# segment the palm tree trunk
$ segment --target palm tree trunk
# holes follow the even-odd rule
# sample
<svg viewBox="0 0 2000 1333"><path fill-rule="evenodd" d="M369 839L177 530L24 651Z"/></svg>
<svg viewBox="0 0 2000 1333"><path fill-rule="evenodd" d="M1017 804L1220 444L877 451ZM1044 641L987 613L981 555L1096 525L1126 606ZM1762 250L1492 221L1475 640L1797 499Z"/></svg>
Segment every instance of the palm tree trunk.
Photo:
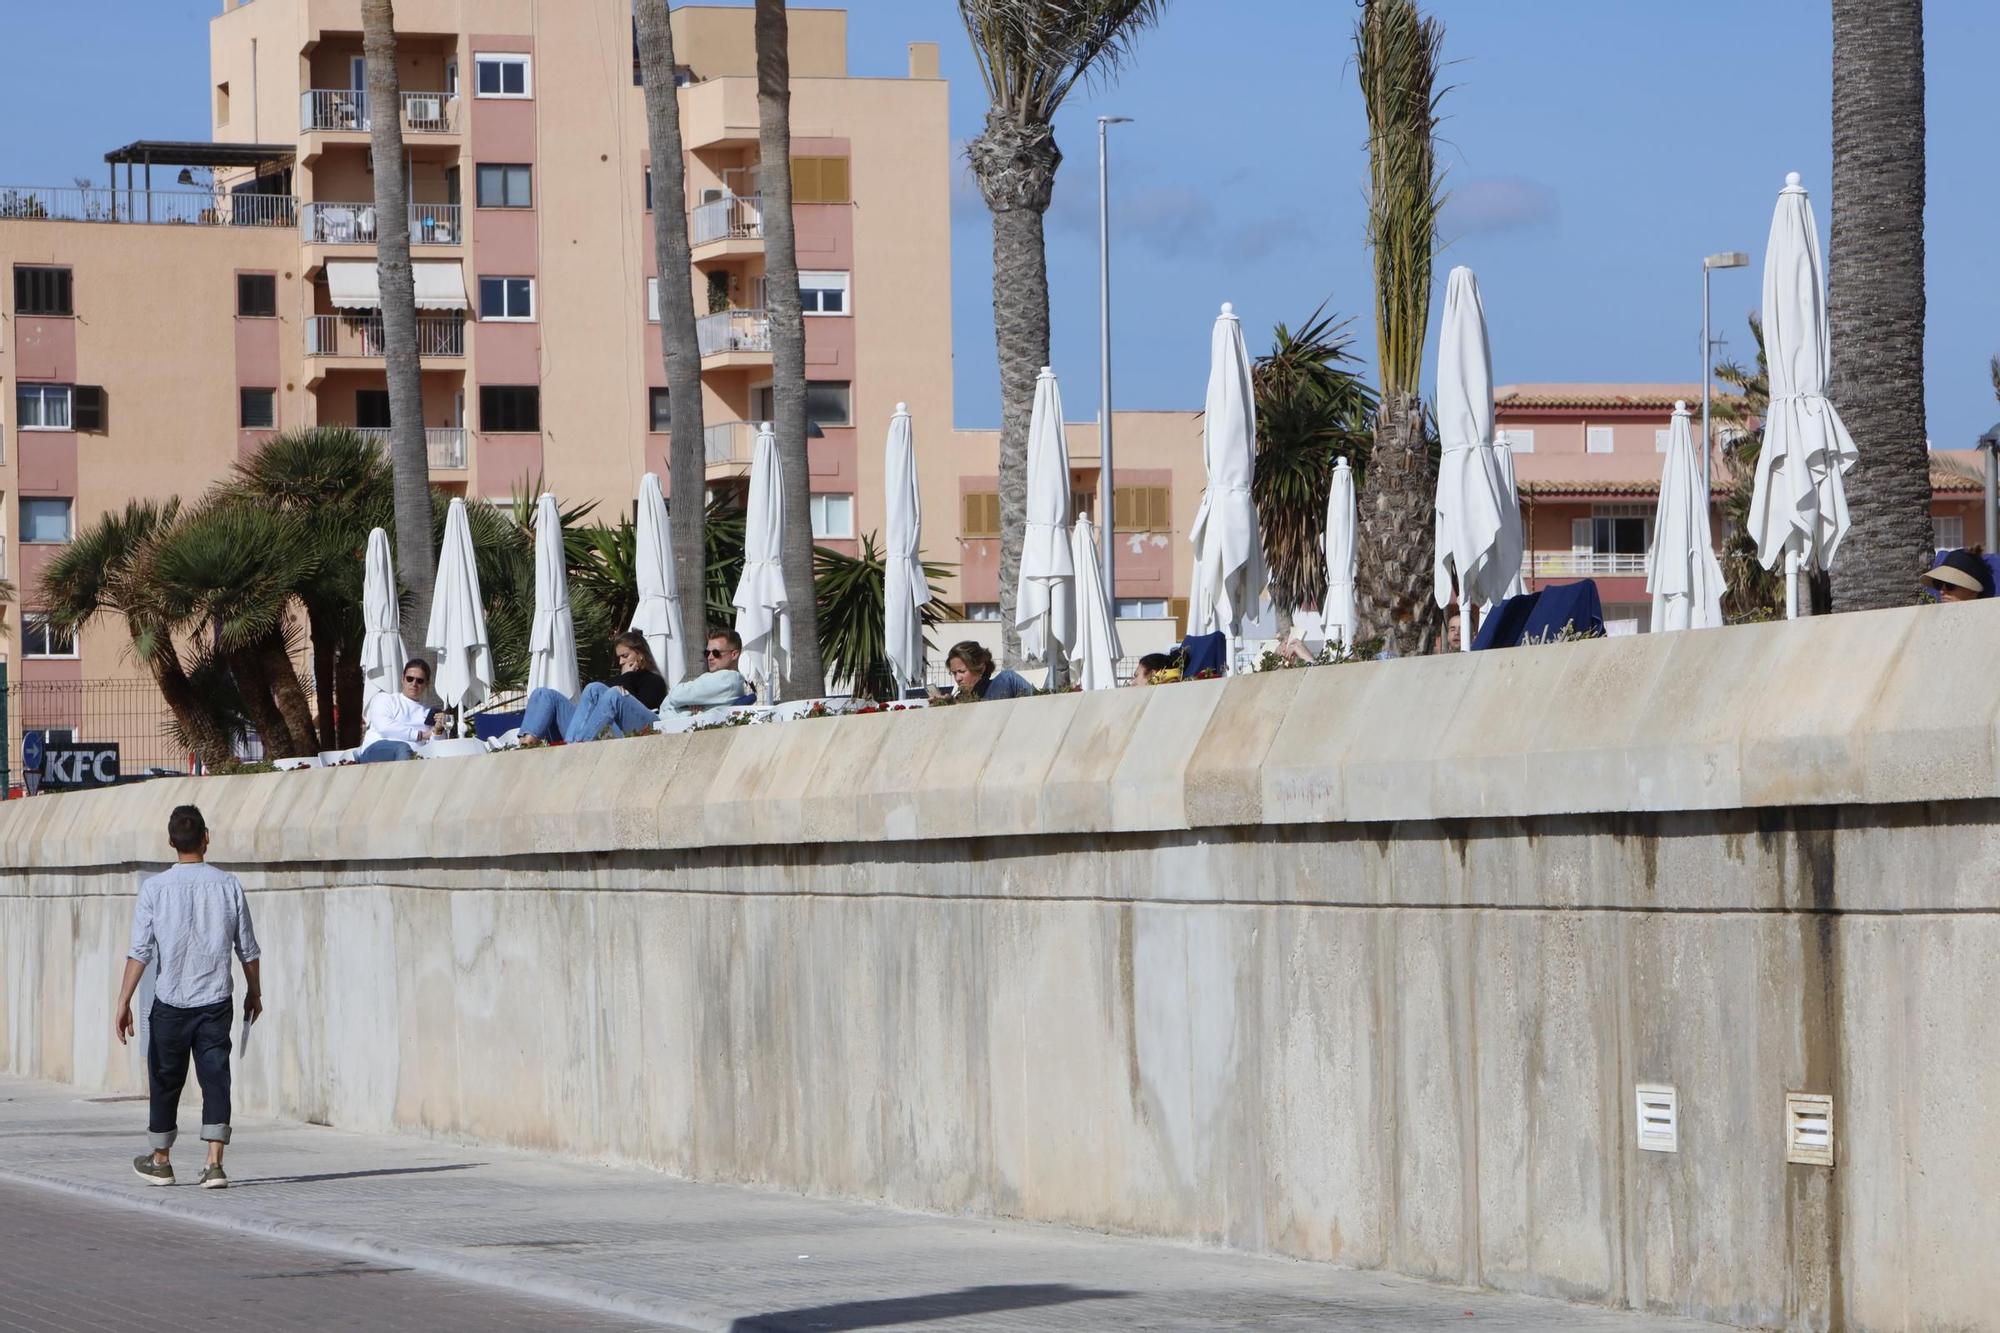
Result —
<svg viewBox="0 0 2000 1333"><path fill-rule="evenodd" d="M270 685L270 692L301 755L316 754L320 746L308 699L281 634L273 633L261 641L257 647Z"/></svg>
<svg viewBox="0 0 2000 1333"><path fill-rule="evenodd" d="M333 749L352 749L360 745L364 730L363 704L364 682L359 656L359 645L343 643L337 652L334 671L337 728Z"/></svg>
<svg viewBox="0 0 2000 1333"><path fill-rule="evenodd" d="M211 772L221 771L234 762L234 753L228 737L216 721L201 705L169 640L146 659L164 702L174 717L181 735L205 769Z"/></svg>
<svg viewBox="0 0 2000 1333"><path fill-rule="evenodd" d="M1833 175L1829 286L1832 399L1854 438L1859 456L1845 483L1853 523L1836 556L1832 592L1834 609L1855 610L1908 604L1933 552L1933 532L1924 399L1925 250L1925 128L1922 0L1833 0Z"/></svg>
<svg viewBox="0 0 2000 1333"><path fill-rule="evenodd" d="M260 646L224 650L223 656L236 683L247 715L259 734L267 758L299 757L314 752L298 742L274 696L274 687Z"/></svg>
<svg viewBox="0 0 2000 1333"><path fill-rule="evenodd" d="M669 493L672 517L672 555L686 628L680 646L684 671L691 675L703 671L704 616L699 614L706 575L705 518L706 463L700 357L693 292L684 162L675 76L676 62L667 0L637 0L635 14L646 109L652 180L655 255L659 281L663 366L670 397Z"/></svg>
<svg viewBox="0 0 2000 1333"><path fill-rule="evenodd" d="M1357 639L1382 638L1387 648L1404 657L1434 650L1443 627L1443 613L1432 596L1433 517L1437 470L1425 440L1423 402L1414 394L1385 394L1378 412L1374 446L1358 500Z"/></svg>
<svg viewBox="0 0 2000 1333"><path fill-rule="evenodd" d="M758 175L765 240L765 311L772 345L774 431L783 470L784 526L780 553L792 628L784 691L787 698L814 698L826 693L817 627L806 408L805 347L792 203L788 29L784 0L755 0L755 38L757 51L760 159Z"/></svg>
<svg viewBox="0 0 2000 1333"><path fill-rule="evenodd" d="M998 478L1001 528L1001 557L998 588L1005 666L1021 665L1020 641L1015 622L1016 595L1025 526L1027 446L1037 376L1050 361L1049 302L1043 222L1061 155L1049 124L1024 124L1002 113L989 113L984 133L968 145L968 157L993 218L993 301L1002 401Z"/></svg>
<svg viewBox="0 0 2000 1333"><path fill-rule="evenodd" d="M374 176L379 281L391 426L389 455L392 466L396 538L396 571L410 596L404 611L403 634L409 644L421 645L426 634L435 577L428 456L424 424L413 273L408 230L409 198L401 123L401 98L392 0L363 0L362 15Z"/></svg>
<svg viewBox="0 0 2000 1333"><path fill-rule="evenodd" d="M335 665L337 646L332 626L332 616L308 603L306 610L312 657L317 736L320 750L337 749L337 733L335 691Z"/></svg>

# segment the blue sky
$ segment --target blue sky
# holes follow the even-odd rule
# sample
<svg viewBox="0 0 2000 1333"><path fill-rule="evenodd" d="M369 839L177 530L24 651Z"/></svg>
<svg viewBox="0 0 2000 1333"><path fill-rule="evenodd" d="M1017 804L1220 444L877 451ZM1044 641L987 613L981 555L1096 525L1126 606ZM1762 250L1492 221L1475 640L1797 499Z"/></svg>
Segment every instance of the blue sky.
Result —
<svg viewBox="0 0 2000 1333"><path fill-rule="evenodd" d="M1480 275L1498 381L1698 379L1699 257L1720 249L1749 250L1753 268L1715 277L1715 311L1730 353L1749 354L1743 315L1759 301L1759 260L1784 172L1801 171L1825 228L1830 165L1828 0L1433 0L1452 63L1444 133L1454 201L1442 267L1464 262ZM1113 128L1114 306L1117 404L1128 408L1198 408L1203 394L1208 327L1221 301L1234 301L1255 351L1276 322L1299 323L1323 300L1353 321L1358 351L1367 356L1373 336L1362 214L1364 121L1348 60L1353 5L1335 0L1176 0L1114 84L1079 90L1058 120L1065 158L1048 224L1055 360L1072 417L1096 411L1095 116L1125 113L1136 123ZM59 185L82 173L102 178L104 150L139 137L206 137L206 31L214 0L94 0L89 4L9 7L10 47L45 53L0 79L0 181ZM1994 172L1991 63L2000 46L2000 6L1985 0L1932 0L1928 7L1928 416L1937 446L1963 448L2000 416L1984 368L2000 341L2000 173ZM852 0L849 57L855 75L902 75L907 41L937 40L952 87L955 144L979 132L984 96L950 0ZM959 160L953 163L956 418L961 426L997 422L987 215Z"/></svg>

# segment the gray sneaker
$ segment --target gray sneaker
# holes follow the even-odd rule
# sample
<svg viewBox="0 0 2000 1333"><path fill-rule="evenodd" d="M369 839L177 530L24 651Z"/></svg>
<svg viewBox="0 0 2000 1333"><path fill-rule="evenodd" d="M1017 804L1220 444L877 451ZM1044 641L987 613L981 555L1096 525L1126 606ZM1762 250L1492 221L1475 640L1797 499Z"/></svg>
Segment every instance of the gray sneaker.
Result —
<svg viewBox="0 0 2000 1333"><path fill-rule="evenodd" d="M198 1187L205 1189L219 1189L228 1188L229 1182L221 1164L206 1165L198 1177Z"/></svg>
<svg viewBox="0 0 2000 1333"><path fill-rule="evenodd" d="M156 1163L151 1153L145 1153L133 1158L133 1167L136 1173L150 1185L161 1186L169 1186L175 1184L175 1177L171 1164Z"/></svg>

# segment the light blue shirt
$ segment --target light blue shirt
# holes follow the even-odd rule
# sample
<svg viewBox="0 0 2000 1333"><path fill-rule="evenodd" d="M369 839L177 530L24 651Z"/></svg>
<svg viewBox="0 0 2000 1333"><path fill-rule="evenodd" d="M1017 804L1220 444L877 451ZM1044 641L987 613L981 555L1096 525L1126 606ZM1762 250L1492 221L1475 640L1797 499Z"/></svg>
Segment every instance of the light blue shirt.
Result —
<svg viewBox="0 0 2000 1333"><path fill-rule="evenodd" d="M246 964L260 958L244 891L237 878L205 862L182 862L142 882L134 914L129 957L144 963L157 963L154 997L161 1002L178 1008L201 1008L231 999L233 990L229 959L232 951Z"/></svg>

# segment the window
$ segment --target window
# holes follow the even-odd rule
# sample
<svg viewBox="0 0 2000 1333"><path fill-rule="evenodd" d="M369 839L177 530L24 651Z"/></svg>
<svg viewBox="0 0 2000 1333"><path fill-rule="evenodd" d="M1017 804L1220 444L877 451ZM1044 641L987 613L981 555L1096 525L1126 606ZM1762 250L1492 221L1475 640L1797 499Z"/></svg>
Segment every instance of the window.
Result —
<svg viewBox="0 0 2000 1333"><path fill-rule="evenodd" d="M1113 494L1113 518L1115 531L1134 532L1172 532L1171 491L1166 487L1115 487Z"/></svg>
<svg viewBox="0 0 2000 1333"><path fill-rule="evenodd" d="M67 497L25 497L20 498L20 542L31 544L60 544L72 539L73 500Z"/></svg>
<svg viewBox="0 0 2000 1333"><path fill-rule="evenodd" d="M14 270L15 288L14 310L17 315L53 316L70 316L74 315L72 273L69 267L33 266L17 265Z"/></svg>
<svg viewBox="0 0 2000 1333"><path fill-rule="evenodd" d="M78 656L74 630L62 629L50 624L45 615L29 614L24 616L22 634L22 651L25 658L74 658Z"/></svg>
<svg viewBox="0 0 2000 1333"><path fill-rule="evenodd" d="M1572 520L1572 549L1602 555L1644 557L1650 548L1653 508L1646 505L1595 505L1590 518Z"/></svg>
<svg viewBox="0 0 2000 1333"><path fill-rule="evenodd" d="M996 492L969 492L962 495L961 537L969 539L996 538L1000 533L999 496Z"/></svg>
<svg viewBox="0 0 2000 1333"><path fill-rule="evenodd" d="M527 98L532 96L531 56L523 54L494 54L476 53L474 58L476 75L476 95L481 98Z"/></svg>
<svg viewBox="0 0 2000 1333"><path fill-rule="evenodd" d="M1934 545L1938 551L1958 550L1964 547L1964 521L1962 516L1933 515Z"/></svg>
<svg viewBox="0 0 2000 1333"><path fill-rule="evenodd" d="M1115 616L1119 619L1167 619L1169 614L1167 600L1163 598L1120 598L1115 600Z"/></svg>
<svg viewBox="0 0 2000 1333"><path fill-rule="evenodd" d="M669 433L671 428L669 390L662 388L649 388L650 430L654 433Z"/></svg>
<svg viewBox="0 0 2000 1333"><path fill-rule="evenodd" d="M483 277L479 278L479 318L488 321L531 321L535 318L534 297L534 279L526 277Z"/></svg>
<svg viewBox="0 0 2000 1333"><path fill-rule="evenodd" d="M73 416L74 427L78 432L103 433L108 427L108 410L106 393L101 386L78 385L72 388Z"/></svg>
<svg viewBox="0 0 2000 1333"><path fill-rule="evenodd" d="M849 295L850 275L846 272L800 272L802 312L807 315L845 315L851 313Z"/></svg>
<svg viewBox="0 0 2000 1333"><path fill-rule="evenodd" d="M1502 432L1511 451L1518 454L1535 452L1535 432L1530 429L1508 428Z"/></svg>
<svg viewBox="0 0 2000 1333"><path fill-rule="evenodd" d="M655 277L648 277L646 285L646 306L648 322L657 323L661 321L659 280Z"/></svg>
<svg viewBox="0 0 2000 1333"><path fill-rule="evenodd" d="M355 393L355 421L358 429L387 429L391 426L389 396L387 389L358 389Z"/></svg>
<svg viewBox="0 0 2000 1333"><path fill-rule="evenodd" d="M796 156L792 159L793 203L850 203L849 161L847 157Z"/></svg>
<svg viewBox="0 0 2000 1333"><path fill-rule="evenodd" d="M72 386L34 383L19 383L16 389L16 421L20 430L72 430Z"/></svg>
<svg viewBox="0 0 2000 1333"><path fill-rule="evenodd" d="M487 432L531 433L540 431L539 402L539 388L535 386L482 386L480 390L480 430Z"/></svg>
<svg viewBox="0 0 2000 1333"><path fill-rule="evenodd" d="M969 602L964 605L966 621L996 622L1000 621L1000 608L998 602Z"/></svg>
<svg viewBox="0 0 2000 1333"><path fill-rule="evenodd" d="M1671 435L1671 428L1656 428L1654 433L1655 437L1655 450L1659 453L1664 453L1668 451Z"/></svg>
<svg viewBox="0 0 2000 1333"><path fill-rule="evenodd" d="M214 121L217 128L228 125L230 118L230 85L226 82L215 85L215 102Z"/></svg>
<svg viewBox="0 0 2000 1333"><path fill-rule="evenodd" d="M239 317L274 318L277 314L277 278L271 274L237 274L237 313Z"/></svg>
<svg viewBox="0 0 2000 1333"><path fill-rule="evenodd" d="M1591 426L1586 428L1586 452L1612 454L1614 434L1612 426Z"/></svg>
<svg viewBox="0 0 2000 1333"><path fill-rule="evenodd" d="M853 514L853 496L849 494L815 493L809 499L813 538L850 538L854 535Z"/></svg>
<svg viewBox="0 0 2000 1333"><path fill-rule="evenodd" d="M806 385L806 410L809 423L823 427L851 425L851 383L844 381L809 381Z"/></svg>
<svg viewBox="0 0 2000 1333"><path fill-rule="evenodd" d="M240 428L247 430L270 430L276 428L277 414L274 388L241 388L239 394Z"/></svg>
<svg viewBox="0 0 2000 1333"><path fill-rule="evenodd" d="M479 164L476 168L476 198L478 207L527 209L533 206L531 166L521 164Z"/></svg>

